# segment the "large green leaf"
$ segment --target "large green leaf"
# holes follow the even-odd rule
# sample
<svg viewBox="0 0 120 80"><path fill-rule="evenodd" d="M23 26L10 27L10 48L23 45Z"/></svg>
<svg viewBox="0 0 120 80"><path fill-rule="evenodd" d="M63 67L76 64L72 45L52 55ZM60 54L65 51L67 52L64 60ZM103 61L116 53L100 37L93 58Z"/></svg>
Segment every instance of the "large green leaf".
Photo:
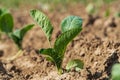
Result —
<svg viewBox="0 0 120 80"><path fill-rule="evenodd" d="M67 46L70 41L72 41L75 36L77 36L82 29L81 28L79 29L80 28L76 28L65 32L59 36L54 45L55 52L59 55L57 57L61 60L63 60L64 54ZM58 61L60 62L56 64L60 64L59 68L61 66L62 62L63 61Z"/></svg>
<svg viewBox="0 0 120 80"><path fill-rule="evenodd" d="M13 31L13 27L14 23L13 22L13 18L11 14L9 13L7 13L3 15L0 17L0 29L1 31L6 33L7 34Z"/></svg>
<svg viewBox="0 0 120 80"><path fill-rule="evenodd" d="M70 16L66 18L62 21L61 25L62 31L63 33L59 36L55 42L54 47L55 50L60 53L64 53L64 49L65 50L68 43L72 40L73 40L74 37L77 36L82 29L82 19L80 17L74 16Z"/></svg>
<svg viewBox="0 0 120 80"><path fill-rule="evenodd" d="M29 25L28 25L24 27L21 29L19 29L10 34L10 36L13 40L18 46L21 50L22 46L22 42L23 38L28 31L33 28L33 26L35 25L31 24Z"/></svg>
<svg viewBox="0 0 120 80"><path fill-rule="evenodd" d="M80 28L82 25L82 19L80 17L76 16L69 16L67 17L62 21L61 26L61 31L64 32L70 30L74 28Z"/></svg>
<svg viewBox="0 0 120 80"><path fill-rule="evenodd" d="M32 10L31 9L30 14L34 20L38 23L45 33L47 37L49 40L50 41L53 30L53 27L48 17L43 13L38 10Z"/></svg>
<svg viewBox="0 0 120 80"><path fill-rule="evenodd" d="M75 68L76 71L78 71L82 69L83 69L84 64L83 61L82 61L78 59L74 59L74 60L69 61L66 67L66 68L68 71L73 68Z"/></svg>
<svg viewBox="0 0 120 80"><path fill-rule="evenodd" d="M64 53L67 46L70 41L74 39L73 38L77 36L82 29L83 28L78 29L80 28L76 28L65 32L59 36L57 40L55 41L54 48L56 52L61 53L62 56L63 54Z"/></svg>
<svg viewBox="0 0 120 80"><path fill-rule="evenodd" d="M111 72L112 78L112 80L120 80L120 64L115 64L112 68L112 74Z"/></svg>

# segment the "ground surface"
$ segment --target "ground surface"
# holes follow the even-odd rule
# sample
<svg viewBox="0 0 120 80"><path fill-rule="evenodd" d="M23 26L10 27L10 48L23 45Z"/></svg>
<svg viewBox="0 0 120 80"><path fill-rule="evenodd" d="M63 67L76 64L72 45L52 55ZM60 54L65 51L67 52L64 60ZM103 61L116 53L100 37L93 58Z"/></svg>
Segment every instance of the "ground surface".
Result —
<svg viewBox="0 0 120 80"><path fill-rule="evenodd" d="M113 15L111 15L107 18L103 17L103 13L99 13L99 18L95 20L93 24L89 20L88 16L85 11L84 7L79 5L78 5L70 7L67 11L62 10L64 11L59 12L58 13L59 9L52 12L45 11L45 12L49 17L51 19L55 29L53 33L52 39L53 43L58 35L59 35L60 30L60 26L59 25L62 19L67 16L70 15L75 15L80 16L82 17L84 21L83 25L83 29L81 33L69 44L65 54L65 57L63 63L63 68L65 68L67 62L72 59L79 59L83 60L84 64L84 69L80 72L76 72L72 70L69 72L65 72L61 75L58 75L55 66L50 62L46 61L46 60L43 55L38 55L36 52L37 49L43 48L47 48L49 47L46 39L43 33L38 25L28 32L25 37L23 43L24 54L13 61L12 62L6 61L6 59L14 55L17 53L17 49L15 45L12 40L11 40L5 35L2 36L2 39L0 43L0 80L108 80L110 75L112 65L120 61L120 19L116 18L113 19ZM15 28L19 28L25 24L34 23L32 19L29 15L29 10L31 9L22 9L24 8L17 10L11 10L12 13L14 17L15 27ZM113 9L114 11L114 7L113 5Z"/></svg>

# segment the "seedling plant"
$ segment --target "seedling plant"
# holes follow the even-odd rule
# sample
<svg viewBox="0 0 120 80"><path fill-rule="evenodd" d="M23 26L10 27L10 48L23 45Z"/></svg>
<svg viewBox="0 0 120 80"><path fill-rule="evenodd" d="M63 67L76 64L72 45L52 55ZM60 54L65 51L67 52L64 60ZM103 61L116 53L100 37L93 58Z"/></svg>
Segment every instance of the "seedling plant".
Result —
<svg viewBox="0 0 120 80"><path fill-rule="evenodd" d="M41 54L46 55L47 60L48 60L54 63L55 64L59 74L61 74L63 72L62 68L62 64L65 52L66 49L68 44L81 32L82 28L82 24L83 20L80 17L76 16L69 16L64 19L61 23L61 30L62 34L57 38L53 46L51 44L51 38L53 30L53 27L49 19L45 14L38 10L31 10L30 13L31 17L37 22L42 29L45 34L50 45L50 48L44 49L40 49L39 52ZM83 68L83 64L84 65L82 61L78 59L73 59L75 60L72 60L69 62L68 63L66 67L66 68L68 71L72 68L75 68L76 71L78 71Z"/></svg>
<svg viewBox="0 0 120 80"><path fill-rule="evenodd" d="M22 42L25 35L29 30L33 28L34 25L32 24L30 24L26 26L21 29L16 29L18 30L13 31L14 26L13 17L12 16L7 9L0 9L0 30L1 34L5 34L4 33L12 39L17 46L19 50L17 54L9 59L10 60L16 59L15 58L23 53L22 46Z"/></svg>

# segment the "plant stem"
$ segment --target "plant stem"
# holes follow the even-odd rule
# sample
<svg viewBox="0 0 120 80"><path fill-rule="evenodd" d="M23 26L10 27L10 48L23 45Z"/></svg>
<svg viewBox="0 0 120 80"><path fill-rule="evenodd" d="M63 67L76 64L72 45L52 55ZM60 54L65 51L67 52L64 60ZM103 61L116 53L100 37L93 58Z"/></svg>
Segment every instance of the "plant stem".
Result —
<svg viewBox="0 0 120 80"><path fill-rule="evenodd" d="M15 55L7 59L8 61L12 61L19 57L20 56L24 55L23 54L23 51L21 50L19 50Z"/></svg>
<svg viewBox="0 0 120 80"><path fill-rule="evenodd" d="M51 41L50 42L47 38L48 43L50 48L52 48Z"/></svg>
<svg viewBox="0 0 120 80"><path fill-rule="evenodd" d="M63 71L62 68L58 69L58 73L60 76L63 72Z"/></svg>
<svg viewBox="0 0 120 80"><path fill-rule="evenodd" d="M58 63L54 62L59 75L61 75L63 72L62 67L57 65L57 64Z"/></svg>

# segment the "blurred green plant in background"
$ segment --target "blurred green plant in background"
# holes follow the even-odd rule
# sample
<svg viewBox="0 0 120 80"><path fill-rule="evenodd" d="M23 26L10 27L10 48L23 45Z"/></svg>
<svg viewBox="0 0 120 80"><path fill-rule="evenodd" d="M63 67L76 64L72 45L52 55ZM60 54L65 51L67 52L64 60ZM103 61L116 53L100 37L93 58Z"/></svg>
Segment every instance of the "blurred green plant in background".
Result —
<svg viewBox="0 0 120 80"><path fill-rule="evenodd" d="M0 5L7 7L19 7L22 3L24 5L25 4L34 5L38 3L45 4L50 4L48 5L55 4L53 5L62 4L64 5L69 4L80 3L86 5L89 3L93 3L97 5L95 6L101 6L103 4L109 4L113 2L114 1L118 1L116 0L0 0Z"/></svg>
<svg viewBox="0 0 120 80"><path fill-rule="evenodd" d="M99 13L99 9L104 6L107 6L107 8L105 8L104 15L105 17L109 17L109 16L111 12L110 9L111 11L111 6L110 6L113 2L118 1L120 0L0 0L0 7L9 8L14 8L12 9L17 8L18 8L22 6L26 7L27 9L27 7L36 6L39 8L44 10L45 9L50 10L50 11L58 8L59 11L63 9L67 10L65 9L67 8L71 5L81 4L85 6L86 8L86 12L91 15L91 14L94 15L98 13Z"/></svg>

